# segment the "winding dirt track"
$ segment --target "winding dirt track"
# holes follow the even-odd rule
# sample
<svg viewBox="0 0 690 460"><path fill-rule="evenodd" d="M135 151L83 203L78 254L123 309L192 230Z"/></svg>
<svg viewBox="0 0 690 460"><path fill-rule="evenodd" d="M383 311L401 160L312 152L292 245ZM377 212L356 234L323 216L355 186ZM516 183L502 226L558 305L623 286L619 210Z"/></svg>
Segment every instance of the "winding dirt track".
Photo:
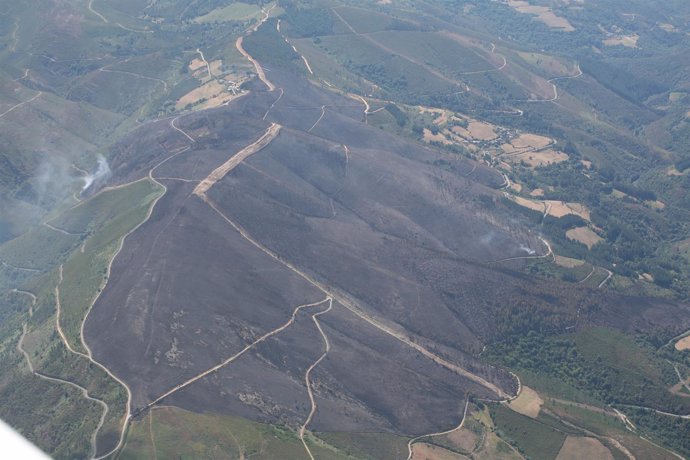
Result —
<svg viewBox="0 0 690 460"><path fill-rule="evenodd" d="M246 346L241 350L232 356L223 361L217 365L174 387L170 390L152 401L143 408L140 412L145 411L164 399L181 390L210 374L214 373L229 364L235 361L244 354L269 338L283 331L291 326L295 322L297 314L303 309L317 306L329 301L333 301L331 297L327 297L320 301L308 304L304 304L299 306L294 309L291 316L287 322L281 326L265 334Z"/></svg>
<svg viewBox="0 0 690 460"><path fill-rule="evenodd" d="M48 222L44 222L43 225L52 230L68 236L81 236L85 234L83 233L78 233L70 232L66 230L56 227L52 225Z"/></svg>
<svg viewBox="0 0 690 460"><path fill-rule="evenodd" d="M686 460L685 458L678 454L655 443L654 442L638 433L636 427L629 419L626 415L616 408L612 408L612 409L625 425L626 429L640 438L656 447L666 451L673 455L681 460Z"/></svg>
<svg viewBox="0 0 690 460"><path fill-rule="evenodd" d="M93 1L95 0L89 0L88 4L87 6L89 11L100 18L105 24L109 23L109 20L107 19L101 14L95 10L93 8Z"/></svg>
<svg viewBox="0 0 690 460"><path fill-rule="evenodd" d="M389 335L445 368L486 388L498 395L503 401L515 397L506 393L496 385L437 355L415 342L404 333L385 324L366 313L358 306L343 296L336 294L334 289L318 281L256 240L244 229L222 212L214 202L205 195L201 198L239 233L245 239L260 250L320 290L326 295L337 301L356 316L381 331Z"/></svg>
<svg viewBox="0 0 690 460"><path fill-rule="evenodd" d="M596 267L594 266L592 266L592 270L590 272L586 277L581 280L576 283L579 284L586 282L596 271Z"/></svg>
<svg viewBox="0 0 690 460"><path fill-rule="evenodd" d="M284 90L281 88L277 88L280 92L279 96L278 97L271 105L267 110L262 118L262 120L266 120L267 117L270 112L275 106L282 98L284 94Z"/></svg>
<svg viewBox="0 0 690 460"><path fill-rule="evenodd" d="M464 85L467 91L469 91L468 85L462 81L458 81L448 77L435 69L421 62L403 55L380 43L367 34L359 33L336 11L336 8L331 8L331 10L338 18L354 35L362 38L368 41L380 49L385 52L399 57L411 63L424 69L436 77L454 85Z"/></svg>
<svg viewBox="0 0 690 460"><path fill-rule="evenodd" d="M0 118L1 118L15 110L23 106L32 102L42 95L44 93L40 90L37 94L28 100L17 104L12 107L1 114L0 113Z"/></svg>
<svg viewBox="0 0 690 460"><path fill-rule="evenodd" d="M527 256L523 256L513 257L501 259L494 261L494 263L509 261L515 260L538 259L553 257L555 262L555 255L548 241L542 237L538 237L547 248L547 253L542 255Z"/></svg>
<svg viewBox="0 0 690 460"><path fill-rule="evenodd" d="M312 315L312 319L321 335L325 345L325 349L321 355L307 370L305 374L305 383L310 401L311 407L309 414L299 431L299 437L305 449L311 460L315 460L313 455L304 438L306 430L312 419L317 409L317 405L311 388L310 377L312 371L327 355L330 350L330 344L327 336L318 320L318 317L327 313L333 308L333 299L331 298L327 309Z"/></svg>
<svg viewBox="0 0 690 460"><path fill-rule="evenodd" d="M174 118L170 120L170 126L175 130L179 132L192 142L195 144L196 140L183 130L175 125L175 122L181 117L179 116Z"/></svg>
<svg viewBox="0 0 690 460"><path fill-rule="evenodd" d="M201 49L197 48L196 51L199 54L202 61L206 66L208 75L211 79L214 78L209 62L206 59Z"/></svg>
<svg viewBox="0 0 690 460"><path fill-rule="evenodd" d="M307 131L309 133L316 127L323 118L325 116L326 110L326 105L322 105L324 106L321 106L321 113L319 117L316 121Z"/></svg>
<svg viewBox="0 0 690 460"><path fill-rule="evenodd" d="M121 74L127 75L143 79L154 81L163 85L166 92L168 88L167 82L159 78L151 77L136 73L127 71L100 68L99 71L101 72Z"/></svg>
<svg viewBox="0 0 690 460"><path fill-rule="evenodd" d="M236 40L235 45L238 51L247 59L253 64L256 72L260 80L268 87L269 91L274 91L276 88L274 84L268 80L262 67L255 59L244 50L243 45L243 41L244 37L241 36Z"/></svg>
<svg viewBox="0 0 690 460"><path fill-rule="evenodd" d="M553 102L558 101L559 97L558 89L554 82L559 80L568 79L572 79L577 78L583 75L582 71L579 64L577 64L577 71L575 75L565 76L552 78L546 81L551 84L554 94L552 98L548 99L527 99L518 102Z"/></svg>
<svg viewBox="0 0 690 460"><path fill-rule="evenodd" d="M466 419L469 403L469 397L467 397L462 418L458 426L449 430L441 432L429 434L421 435L416 437L409 440L407 445L408 449L408 455L407 460L412 460L413 452L413 444L423 438L440 436L449 434L453 432L461 429L464 425Z"/></svg>
<svg viewBox="0 0 690 460"><path fill-rule="evenodd" d="M110 407L103 401L90 395L87 389L71 381L55 377L52 377L35 370L29 354L23 347L23 341L28 331L26 322L22 326L22 333L16 347L17 351L23 355L29 369L32 374L42 379L53 382L68 385L80 390L84 398L98 404L102 407L103 411L98 423L93 432L90 439L92 451L91 457L94 458L97 453L97 436L104 423ZM23 294L29 296L32 301L29 310L29 317L33 317L34 308L37 302L36 296L31 292L14 289L14 292Z"/></svg>
<svg viewBox="0 0 690 460"><path fill-rule="evenodd" d="M610 270L606 269L603 269L607 272L607 276L598 286L598 288L602 288L607 281L613 276L613 274Z"/></svg>

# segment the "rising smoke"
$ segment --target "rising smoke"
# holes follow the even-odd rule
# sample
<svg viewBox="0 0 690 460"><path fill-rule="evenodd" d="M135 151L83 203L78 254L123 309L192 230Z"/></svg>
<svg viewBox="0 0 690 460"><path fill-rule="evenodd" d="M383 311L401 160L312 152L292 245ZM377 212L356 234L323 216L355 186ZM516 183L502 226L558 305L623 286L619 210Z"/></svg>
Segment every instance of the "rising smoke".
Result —
<svg viewBox="0 0 690 460"><path fill-rule="evenodd" d="M85 176L82 179L84 182L81 193L83 193L93 186L98 186L102 185L110 178L111 174L111 170L105 157L99 156L97 160L97 166L96 170L92 173Z"/></svg>
<svg viewBox="0 0 690 460"><path fill-rule="evenodd" d="M519 248L520 251L524 251L525 252L529 255L533 255L537 252L536 251L527 246L526 246L523 244L521 244Z"/></svg>

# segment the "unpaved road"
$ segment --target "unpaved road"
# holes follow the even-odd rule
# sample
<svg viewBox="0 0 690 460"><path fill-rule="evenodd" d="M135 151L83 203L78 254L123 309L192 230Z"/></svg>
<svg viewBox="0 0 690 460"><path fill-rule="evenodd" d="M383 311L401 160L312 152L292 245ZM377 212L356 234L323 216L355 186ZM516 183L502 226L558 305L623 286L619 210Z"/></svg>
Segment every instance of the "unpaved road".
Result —
<svg viewBox="0 0 690 460"><path fill-rule="evenodd" d="M195 144L196 140L183 130L175 125L175 122L181 117L179 116L175 118L173 118L170 122L170 126L175 130L179 132L192 142Z"/></svg>
<svg viewBox="0 0 690 460"><path fill-rule="evenodd" d="M256 141L243 149L234 155L227 161L216 169L208 176L198 184L193 193L198 196L204 198L207 192L216 182L220 180L247 158L252 155L258 152L268 145L272 140L276 138L282 126L276 123L272 123L265 133Z"/></svg>
<svg viewBox="0 0 690 460"><path fill-rule="evenodd" d="M332 301L332 298L328 297L320 301L308 304L304 304L299 306L294 309L291 316L287 322L281 326L265 334L246 346L240 351L213 367L178 385L162 395L158 397L145 406L141 411L148 409L155 405L162 400L183 389L197 381L235 361L248 351L269 338L283 331L291 326L295 322L297 314L303 309L317 306L327 302Z"/></svg>
<svg viewBox="0 0 690 460"><path fill-rule="evenodd" d="M577 64L577 71L575 75L558 77L552 78L546 81L551 84L553 89L554 94L552 98L548 99L528 99L520 102L554 102L558 100L559 96L558 89L554 82L559 80L566 79L572 79L577 78L583 75L582 71L579 64Z"/></svg>
<svg viewBox="0 0 690 460"><path fill-rule="evenodd" d="M26 324L22 324L22 332L16 348L24 357L31 373L37 377L51 382L68 385L79 390L84 398L94 402L101 406L103 410L99 421L92 434L90 439L92 452L91 458L95 458L97 451L97 436L101 429L104 423L109 410L108 405L103 401L90 395L87 389L71 381L49 376L35 370L29 354L23 347L23 342L28 330Z"/></svg>
<svg viewBox="0 0 690 460"><path fill-rule="evenodd" d="M278 89L280 93L278 97L271 105L267 110L262 118L262 120L266 120L267 117L270 112L275 106L282 98L284 94L284 92L282 88L278 88Z"/></svg>
<svg viewBox="0 0 690 460"><path fill-rule="evenodd" d="M15 110L27 104L32 102L42 95L44 93L40 90L37 94L28 100L17 104L12 107L1 114L0 113L0 118L1 118Z"/></svg>
<svg viewBox="0 0 690 460"><path fill-rule="evenodd" d="M210 206L246 240L263 252L320 290L326 295L337 301L357 317L408 346L439 365L490 390L503 400L514 398L494 384L479 376L435 354L411 339L408 334L389 325L363 311L360 307L341 295L335 294L335 289L318 281L256 240L243 228L236 223L220 210L216 204L204 195L204 201Z"/></svg>
<svg viewBox="0 0 690 460"><path fill-rule="evenodd" d="M610 270L606 269L603 269L607 272L607 276L598 286L598 288L602 288L606 283L613 275L613 274Z"/></svg>
<svg viewBox="0 0 690 460"><path fill-rule="evenodd" d="M327 313L333 308L333 299L330 297L328 308L312 315L312 319L322 337L325 347L324 351L321 355L307 370L305 374L305 383L310 401L311 407L309 414L299 431L299 437L305 449L311 460L315 460L315 459L304 438L306 430L312 419L317 409L317 405L311 388L310 377L312 371L327 355L330 350L330 344L327 336L318 320L318 317Z"/></svg>
<svg viewBox="0 0 690 460"><path fill-rule="evenodd" d="M552 250L551 246L547 240L542 237L538 237L547 248L547 253L542 255L538 255L522 256L506 258L494 261L494 263L509 261L516 260L535 259L539 259L551 257L555 260L555 256Z"/></svg>
<svg viewBox="0 0 690 460"><path fill-rule="evenodd" d="M236 40L235 45L238 51L247 59L252 63L259 78L264 84L268 87L269 91L274 91L276 88L274 84L268 80L262 67L255 59L244 50L243 45L243 36L241 36Z"/></svg>
<svg viewBox="0 0 690 460"><path fill-rule="evenodd" d="M441 432L423 435L418 436L409 440L407 445L408 447L408 455L407 460L412 460L413 452L413 444L423 438L440 436L449 434L455 431L462 429L466 419L469 403L469 396L466 401L462 418L458 426L449 430Z"/></svg>
<svg viewBox="0 0 690 460"><path fill-rule="evenodd" d="M319 117L316 121L307 131L309 133L316 127L325 115L326 109L326 105L322 105L324 106L321 106L321 113Z"/></svg>
<svg viewBox="0 0 690 460"><path fill-rule="evenodd" d="M359 33L336 11L336 8L331 8L331 10L338 18L353 34L366 40L385 52L399 57L417 66L421 67L436 77L454 85L464 85L468 92L469 88L465 82L455 80L446 76L435 69L430 67L423 63L403 55L380 43L367 34Z"/></svg>

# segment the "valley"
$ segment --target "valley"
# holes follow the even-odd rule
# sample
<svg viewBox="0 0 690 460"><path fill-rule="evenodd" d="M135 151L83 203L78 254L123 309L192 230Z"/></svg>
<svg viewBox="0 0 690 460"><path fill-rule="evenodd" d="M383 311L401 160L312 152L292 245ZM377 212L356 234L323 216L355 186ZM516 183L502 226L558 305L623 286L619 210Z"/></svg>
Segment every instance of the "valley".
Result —
<svg viewBox="0 0 690 460"><path fill-rule="evenodd" d="M133 2L54 3L50 15L32 16L26 6L11 6L0 29L7 42L0 55L7 67L0 82L0 134L9 142L0 157L0 300L0 395L7 403L0 415L54 458L274 458L343 459L576 458L582 451L598 458L684 458L690 451L683 433L688 428L690 359L685 345L690 322L685 241L689 237L682 136L685 79L666 80L667 60L654 71L647 51L669 42L601 12L548 2L550 7L518 2L391 2L329 1L236 3ZM655 15L637 0L630 6L644 22ZM628 82L615 81L616 65L631 69ZM672 138L647 136L662 125L672 130ZM603 45L596 59L584 52L592 41ZM593 14L610 28L585 25ZM613 38L637 36L634 48ZM673 4L678 18L690 16L685 7Z"/></svg>

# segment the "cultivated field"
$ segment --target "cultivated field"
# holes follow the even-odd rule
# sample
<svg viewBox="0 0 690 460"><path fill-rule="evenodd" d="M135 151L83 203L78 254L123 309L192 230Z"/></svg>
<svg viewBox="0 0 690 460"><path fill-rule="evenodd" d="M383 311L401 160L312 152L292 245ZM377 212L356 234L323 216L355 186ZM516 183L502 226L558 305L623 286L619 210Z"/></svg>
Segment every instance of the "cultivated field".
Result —
<svg viewBox="0 0 690 460"><path fill-rule="evenodd" d="M564 443L555 460L576 460L584 458L607 460L613 460L614 457L608 449L598 440L594 438L580 437L573 437L569 436Z"/></svg>

